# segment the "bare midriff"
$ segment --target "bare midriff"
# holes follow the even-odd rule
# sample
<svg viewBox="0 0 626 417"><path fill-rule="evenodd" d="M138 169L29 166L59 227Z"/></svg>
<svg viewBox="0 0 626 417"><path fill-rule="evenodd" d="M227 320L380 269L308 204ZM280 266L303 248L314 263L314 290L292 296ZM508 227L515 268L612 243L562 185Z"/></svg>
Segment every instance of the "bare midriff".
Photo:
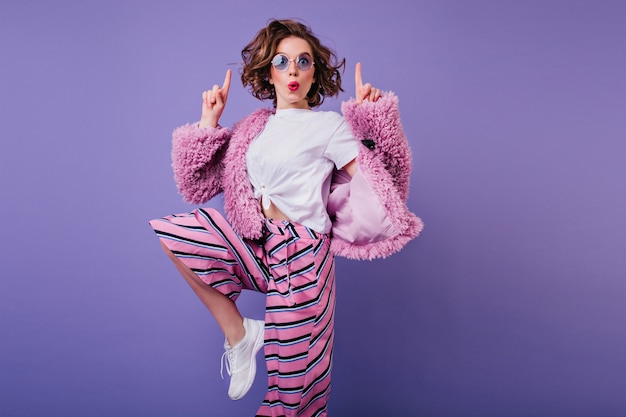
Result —
<svg viewBox="0 0 626 417"><path fill-rule="evenodd" d="M261 204L261 208L263 213L266 218L278 220L290 220L286 215L273 204L270 204L270 206L267 210L263 208L262 204L260 203Z"/></svg>

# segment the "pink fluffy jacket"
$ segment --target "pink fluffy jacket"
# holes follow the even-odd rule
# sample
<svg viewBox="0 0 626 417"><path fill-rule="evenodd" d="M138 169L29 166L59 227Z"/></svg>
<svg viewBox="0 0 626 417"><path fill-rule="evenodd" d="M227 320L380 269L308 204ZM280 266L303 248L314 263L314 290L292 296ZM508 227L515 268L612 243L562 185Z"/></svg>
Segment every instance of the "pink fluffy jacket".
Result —
<svg viewBox="0 0 626 417"><path fill-rule="evenodd" d="M342 104L342 112L354 136L361 144L357 159L359 168L352 178L344 171L334 171L327 210L333 222L331 248L335 254L352 259L370 259L386 257L400 250L423 229L422 221L407 209L406 203L408 196L411 165L411 153L400 119L397 96L388 91L377 101L358 104L354 98ZM243 238L258 239L262 234L264 220L259 201L254 198L252 186L248 179L246 167L246 153L251 142L262 130L273 111L265 107L254 112L233 126L232 130L225 128L200 128L195 124L188 124L175 129L173 136L172 162L176 184L184 199L191 204L202 204L223 191L225 213L234 230Z"/></svg>

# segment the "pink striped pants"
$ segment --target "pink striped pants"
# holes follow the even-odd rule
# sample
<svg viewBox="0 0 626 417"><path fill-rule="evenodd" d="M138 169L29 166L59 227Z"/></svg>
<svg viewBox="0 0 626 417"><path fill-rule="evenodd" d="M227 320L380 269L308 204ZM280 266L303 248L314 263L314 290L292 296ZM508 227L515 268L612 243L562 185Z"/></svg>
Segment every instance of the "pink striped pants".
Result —
<svg viewBox="0 0 626 417"><path fill-rule="evenodd" d="M264 351L268 374L268 391L256 416L326 416L330 384L331 365L334 339L334 308L335 304L334 257L330 250L330 240L328 235L318 233L304 226L286 221L266 220L263 238L259 241L244 240L234 232L231 226L218 211L209 208L195 210L189 214L172 215L150 221L151 225L163 243L204 282L235 301L243 289L266 293L265 334Z"/></svg>

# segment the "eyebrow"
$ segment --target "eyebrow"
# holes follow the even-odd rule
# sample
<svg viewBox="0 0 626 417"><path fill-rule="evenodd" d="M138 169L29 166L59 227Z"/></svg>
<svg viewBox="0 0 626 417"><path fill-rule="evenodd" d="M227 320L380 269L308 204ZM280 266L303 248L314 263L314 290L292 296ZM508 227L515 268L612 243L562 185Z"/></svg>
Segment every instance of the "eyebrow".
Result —
<svg viewBox="0 0 626 417"><path fill-rule="evenodd" d="M301 52L296 55L296 57L301 56L306 54L307 55L312 56L312 53L311 53L304 51L306 52ZM282 54L288 56L289 56L289 54L285 52L282 52L277 50L276 53L277 54Z"/></svg>

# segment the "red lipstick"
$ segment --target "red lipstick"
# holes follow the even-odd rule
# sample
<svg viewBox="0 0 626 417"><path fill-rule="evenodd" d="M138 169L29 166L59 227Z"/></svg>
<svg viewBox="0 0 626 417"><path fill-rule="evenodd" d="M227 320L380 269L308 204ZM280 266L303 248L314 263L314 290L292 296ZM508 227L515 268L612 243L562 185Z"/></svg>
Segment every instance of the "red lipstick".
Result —
<svg viewBox="0 0 626 417"><path fill-rule="evenodd" d="M299 87L299 83L295 81L293 81L288 84L288 88L290 91L294 91L298 90Z"/></svg>

